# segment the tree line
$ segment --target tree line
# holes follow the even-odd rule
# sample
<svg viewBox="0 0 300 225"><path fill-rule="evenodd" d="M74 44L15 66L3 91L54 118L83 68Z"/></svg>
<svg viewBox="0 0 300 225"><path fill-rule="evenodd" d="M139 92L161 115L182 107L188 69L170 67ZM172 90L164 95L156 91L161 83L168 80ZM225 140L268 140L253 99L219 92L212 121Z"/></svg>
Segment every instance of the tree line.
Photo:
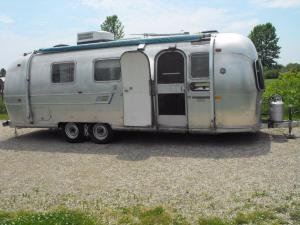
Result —
<svg viewBox="0 0 300 225"><path fill-rule="evenodd" d="M300 72L300 63L290 63L285 66L278 64L276 60L279 59L279 56L281 48L278 43L279 39L276 33L276 28L270 23L265 23L267 24L262 24L255 26L248 36L254 44L256 48L263 65L265 71L264 75L266 79L273 79L279 77L280 73L291 72L295 73Z"/></svg>

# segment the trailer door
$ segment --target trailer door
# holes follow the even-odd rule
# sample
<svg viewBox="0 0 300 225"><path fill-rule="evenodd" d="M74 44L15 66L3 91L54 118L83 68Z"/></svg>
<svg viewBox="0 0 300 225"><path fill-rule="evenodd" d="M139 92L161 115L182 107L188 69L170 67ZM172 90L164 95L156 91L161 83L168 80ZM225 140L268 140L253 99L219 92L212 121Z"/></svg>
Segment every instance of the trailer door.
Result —
<svg viewBox="0 0 300 225"><path fill-rule="evenodd" d="M152 125L152 109L151 104L150 81L150 65L148 59L146 55L140 52L127 52L122 55L121 60L122 82L123 86L124 116L124 126L146 127Z"/></svg>
<svg viewBox="0 0 300 225"><path fill-rule="evenodd" d="M158 126L162 128L183 128L187 127L186 105L185 86L185 65L186 61L184 55L179 51L167 51L169 50L163 52L157 57L156 64L157 99L158 119Z"/></svg>
<svg viewBox="0 0 300 225"><path fill-rule="evenodd" d="M211 97L211 89L212 87L210 79L209 61L210 61L209 53L209 49L203 49L203 51L201 52L194 53L190 55L190 72L188 78L188 85L187 89L188 101L188 119L189 129L210 129L212 125L211 116L211 101L213 101Z"/></svg>

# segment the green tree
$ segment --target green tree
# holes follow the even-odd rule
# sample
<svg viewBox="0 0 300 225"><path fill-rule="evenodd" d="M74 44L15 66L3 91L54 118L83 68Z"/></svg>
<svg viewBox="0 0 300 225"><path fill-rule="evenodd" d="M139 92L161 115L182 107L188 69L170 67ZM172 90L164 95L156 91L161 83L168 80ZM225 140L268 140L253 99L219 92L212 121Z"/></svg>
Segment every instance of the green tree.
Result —
<svg viewBox="0 0 300 225"><path fill-rule="evenodd" d="M279 75L279 78L274 82L273 82L266 86L266 89L263 95L264 101L264 102L268 102L268 99L274 94L279 94L282 96L285 103L285 109L287 113L288 104L292 104L297 110L300 109L300 72L297 73L293 72L287 72Z"/></svg>
<svg viewBox="0 0 300 225"><path fill-rule="evenodd" d="M279 57L281 47L278 46L278 43L279 39L277 36L276 32L276 28L270 23L265 23L267 24L262 24L255 26L249 35L249 37L252 41L253 42L262 61L263 66L269 69L269 68L273 68L276 64L275 58L276 59L280 58Z"/></svg>
<svg viewBox="0 0 300 225"><path fill-rule="evenodd" d="M290 63L286 66L287 70L287 71L294 72L295 73L300 72L300 64L298 63Z"/></svg>
<svg viewBox="0 0 300 225"><path fill-rule="evenodd" d="M101 30L113 33L115 39L119 39L124 37L124 27L119 19L117 15L113 15L111 16L107 16L105 21L101 24Z"/></svg>
<svg viewBox="0 0 300 225"><path fill-rule="evenodd" d="M0 71L0 77L5 77L6 75L6 71L3 67Z"/></svg>

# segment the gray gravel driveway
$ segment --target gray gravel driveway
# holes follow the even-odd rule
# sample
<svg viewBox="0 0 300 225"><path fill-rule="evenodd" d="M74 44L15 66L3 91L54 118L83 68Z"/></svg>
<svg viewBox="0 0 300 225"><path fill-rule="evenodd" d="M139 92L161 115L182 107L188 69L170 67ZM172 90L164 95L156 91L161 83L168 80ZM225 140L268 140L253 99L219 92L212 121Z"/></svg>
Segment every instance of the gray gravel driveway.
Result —
<svg viewBox="0 0 300 225"><path fill-rule="evenodd" d="M177 210L189 217L194 215L205 214L223 215L244 208L246 202L262 206L287 204L299 198L299 185L300 139L290 140L286 139L285 134L286 130L276 129L272 130L263 130L257 134L230 134L213 136L207 135L164 134L142 133L118 133L114 143L107 145L97 145L87 141L79 144L70 144L65 142L56 130L24 129L18 131L18 137L14 137L13 129L0 127L0 209L5 210L25 209L44 210L63 205L76 208L87 208L96 210L103 207L111 207L141 204L148 206L155 206L160 205ZM298 127L295 132L299 137L300 131Z"/></svg>

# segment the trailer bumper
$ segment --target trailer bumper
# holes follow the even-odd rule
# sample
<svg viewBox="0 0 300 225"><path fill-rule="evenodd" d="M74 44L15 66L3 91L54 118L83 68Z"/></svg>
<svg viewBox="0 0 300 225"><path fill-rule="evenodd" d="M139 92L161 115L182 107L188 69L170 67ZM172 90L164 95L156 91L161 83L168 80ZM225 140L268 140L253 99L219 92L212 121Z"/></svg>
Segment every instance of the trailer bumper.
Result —
<svg viewBox="0 0 300 225"><path fill-rule="evenodd" d="M293 127L300 127L300 121L282 121L284 122L268 123L262 123L261 125L261 129L274 128L288 128L290 124Z"/></svg>
<svg viewBox="0 0 300 225"><path fill-rule="evenodd" d="M9 120L4 122L2 124L3 127L10 126L10 121Z"/></svg>

